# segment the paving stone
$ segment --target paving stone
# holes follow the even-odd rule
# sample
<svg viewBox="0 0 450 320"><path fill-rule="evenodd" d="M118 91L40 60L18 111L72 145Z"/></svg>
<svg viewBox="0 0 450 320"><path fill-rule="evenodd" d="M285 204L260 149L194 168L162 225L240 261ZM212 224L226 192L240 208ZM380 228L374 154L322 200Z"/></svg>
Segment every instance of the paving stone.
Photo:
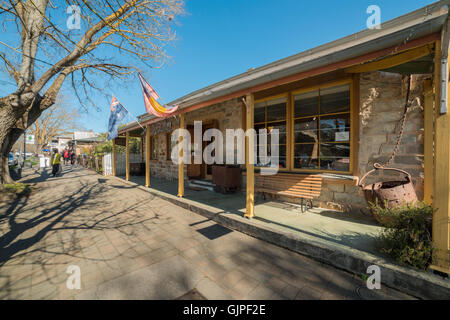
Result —
<svg viewBox="0 0 450 320"><path fill-rule="evenodd" d="M219 278L219 283L223 285L224 287L229 288L233 288L240 280L246 276L247 275L243 273L238 270L235 269L227 273L220 279Z"/></svg>
<svg viewBox="0 0 450 320"><path fill-rule="evenodd" d="M150 267L141 269L118 278L104 283L98 286L97 295L99 299L174 299L194 288L196 283L200 281L203 277L201 273L195 270L183 259L177 256L152 265Z"/></svg>
<svg viewBox="0 0 450 320"><path fill-rule="evenodd" d="M288 284L283 290L281 293L285 299L291 300L295 298L298 294L300 290L298 287Z"/></svg>
<svg viewBox="0 0 450 320"><path fill-rule="evenodd" d="M224 234L217 238L211 239L197 231L210 227L216 228L217 224L196 214L134 188L112 188L124 185L116 180L107 178L105 183L99 184L97 174L77 168L64 174L64 183L57 179L41 181L39 173L31 174L37 181L38 191L31 194L16 218L24 226L38 216L43 216L39 225L30 225L14 239L13 244L22 239L22 245L11 257L0 263L0 299L176 299L195 289L206 299L361 299L355 288L362 283L360 279L295 253L235 231ZM80 266L82 289L70 291L65 284L69 275L65 272L70 264ZM59 222L39 241L34 243L26 240L47 226L67 211ZM366 298L406 298L395 291L383 288L376 296L366 294ZM10 231L10 224L3 220L0 224L0 239ZM9 205L0 204L0 216L8 209ZM56 215L49 219L44 219L51 215Z"/></svg>
<svg viewBox="0 0 450 320"><path fill-rule="evenodd" d="M257 280L245 275L245 276L240 279L233 287L232 290L239 294L240 296L245 297L253 290L257 287L260 282Z"/></svg>
<svg viewBox="0 0 450 320"><path fill-rule="evenodd" d="M246 297L246 299L253 300L269 300L272 296L274 292L269 288L268 288L262 284L260 284L249 293Z"/></svg>
<svg viewBox="0 0 450 320"><path fill-rule="evenodd" d="M221 287L214 282L207 278L204 278L198 282L196 286L196 288L206 299L211 300L230 300L231 296Z"/></svg>
<svg viewBox="0 0 450 320"><path fill-rule="evenodd" d="M297 300L316 300L320 299L323 294L323 292L309 286L304 286L306 287L301 288L299 292L295 298Z"/></svg>

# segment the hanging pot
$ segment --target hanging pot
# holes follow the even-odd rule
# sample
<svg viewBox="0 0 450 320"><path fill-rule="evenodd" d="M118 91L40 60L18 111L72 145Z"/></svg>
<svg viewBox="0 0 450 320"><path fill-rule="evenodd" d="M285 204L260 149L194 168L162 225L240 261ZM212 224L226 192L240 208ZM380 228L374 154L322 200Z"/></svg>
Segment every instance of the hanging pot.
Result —
<svg viewBox="0 0 450 320"><path fill-rule="evenodd" d="M360 180L359 185L363 190L367 201L374 202L378 199L378 202L383 206L387 205L388 208L393 208L406 203L413 203L418 201L416 193L412 182L411 175L407 172L403 170L395 168L386 168L374 165L375 168L366 173ZM400 172L405 175L405 180L399 181L393 181L379 182L367 185L364 185L363 182L368 175L376 171L377 170L388 170Z"/></svg>

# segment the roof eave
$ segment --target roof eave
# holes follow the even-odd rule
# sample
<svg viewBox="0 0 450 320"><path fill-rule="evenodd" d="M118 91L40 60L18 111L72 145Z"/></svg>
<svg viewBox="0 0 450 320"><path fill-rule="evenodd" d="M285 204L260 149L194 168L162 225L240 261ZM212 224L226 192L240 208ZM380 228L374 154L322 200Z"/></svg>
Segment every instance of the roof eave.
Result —
<svg viewBox="0 0 450 320"><path fill-rule="evenodd" d="M251 88L258 85L312 69L332 64L349 58L356 57L378 50L391 47L406 40L411 41L441 31L443 25L447 18L448 8L442 7L450 4L450 0L437 2L382 24L380 29L368 29L283 59L274 62L238 75L198 90L184 96L169 103L171 105L179 105L182 109L212 100L247 88ZM138 117L141 122L152 120L155 116L144 114ZM137 123L131 123L119 130L123 132L134 127Z"/></svg>

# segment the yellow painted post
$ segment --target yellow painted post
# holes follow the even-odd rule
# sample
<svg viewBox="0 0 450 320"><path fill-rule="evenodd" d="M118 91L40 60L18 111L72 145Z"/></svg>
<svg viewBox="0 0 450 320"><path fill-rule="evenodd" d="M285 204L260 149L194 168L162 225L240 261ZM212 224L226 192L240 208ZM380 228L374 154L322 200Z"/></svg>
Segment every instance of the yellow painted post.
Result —
<svg viewBox="0 0 450 320"><path fill-rule="evenodd" d="M246 134L246 210L245 217L250 218L254 218L254 185L255 181L254 176L254 139ZM246 130L253 129L254 125L254 99L253 94L248 94L246 98Z"/></svg>
<svg viewBox="0 0 450 320"><path fill-rule="evenodd" d="M436 211L433 216L432 234L434 251L433 263L430 268L450 274L450 112L440 114L440 81L435 81L436 106L435 119L435 158L434 181L433 207ZM441 50L439 41L438 40L436 46L435 69L439 75L435 77L435 80L440 80L440 54ZM447 99L447 104L449 107L449 99Z"/></svg>
<svg viewBox="0 0 450 320"><path fill-rule="evenodd" d="M141 162L144 162L144 138L145 137L141 136L141 144L140 148L141 156Z"/></svg>
<svg viewBox="0 0 450 320"><path fill-rule="evenodd" d="M447 114L437 115L435 124L436 144L436 170L433 203L433 207L437 210L434 214L433 221L433 242L435 250L435 259L432 264L434 268L450 274L450 149L450 115L447 111Z"/></svg>
<svg viewBox="0 0 450 320"><path fill-rule="evenodd" d="M130 149L129 140L129 132L126 132L126 180L129 181L130 171L130 157L129 153Z"/></svg>
<svg viewBox="0 0 450 320"><path fill-rule="evenodd" d="M287 102L287 115L286 119L287 121L286 125L287 123L286 131L287 129L286 136L286 140L289 142L291 141L291 132L293 132L292 128L293 124L293 121L291 115L293 114L292 111L292 95L288 93ZM291 170L293 166L291 159L291 156L293 152L291 144L292 143L287 143L286 154L286 161L287 159L286 166L287 170Z"/></svg>
<svg viewBox="0 0 450 320"><path fill-rule="evenodd" d="M432 203L433 185L433 151L434 147L433 144L434 134L434 98L432 84L431 80L425 80L424 87L424 155L424 201L430 204Z"/></svg>
<svg viewBox="0 0 450 320"><path fill-rule="evenodd" d="M150 125L147 125L146 130L146 157L145 161L146 173L146 187L150 187L150 160L151 144L150 129Z"/></svg>
<svg viewBox="0 0 450 320"><path fill-rule="evenodd" d="M113 176L116 176L116 163L115 150L116 142L115 137L112 141L112 172Z"/></svg>
<svg viewBox="0 0 450 320"><path fill-rule="evenodd" d="M180 130L179 138L178 142L181 147L181 149L179 155L181 159L181 160L178 167L178 197L183 197L184 195L184 163L183 159L184 153L184 144L182 132ZM179 128L184 130L184 114L180 114L180 124Z"/></svg>

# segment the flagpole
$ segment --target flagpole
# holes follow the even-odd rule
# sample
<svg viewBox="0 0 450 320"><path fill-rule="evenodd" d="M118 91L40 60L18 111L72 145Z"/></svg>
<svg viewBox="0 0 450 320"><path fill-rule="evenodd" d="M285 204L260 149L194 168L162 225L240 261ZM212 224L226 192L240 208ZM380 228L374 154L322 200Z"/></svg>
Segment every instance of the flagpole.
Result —
<svg viewBox="0 0 450 320"><path fill-rule="evenodd" d="M160 101L162 102L163 106L168 107L169 107L162 99L158 94L158 96ZM139 71L138 70L138 74L145 80L145 79ZM156 94L157 94L155 89L153 89Z"/></svg>
<svg viewBox="0 0 450 320"><path fill-rule="evenodd" d="M136 119L136 121L139 125L144 131L146 130L141 124L136 116L133 115L135 114L133 114L121 103L120 103L129 114Z"/></svg>

